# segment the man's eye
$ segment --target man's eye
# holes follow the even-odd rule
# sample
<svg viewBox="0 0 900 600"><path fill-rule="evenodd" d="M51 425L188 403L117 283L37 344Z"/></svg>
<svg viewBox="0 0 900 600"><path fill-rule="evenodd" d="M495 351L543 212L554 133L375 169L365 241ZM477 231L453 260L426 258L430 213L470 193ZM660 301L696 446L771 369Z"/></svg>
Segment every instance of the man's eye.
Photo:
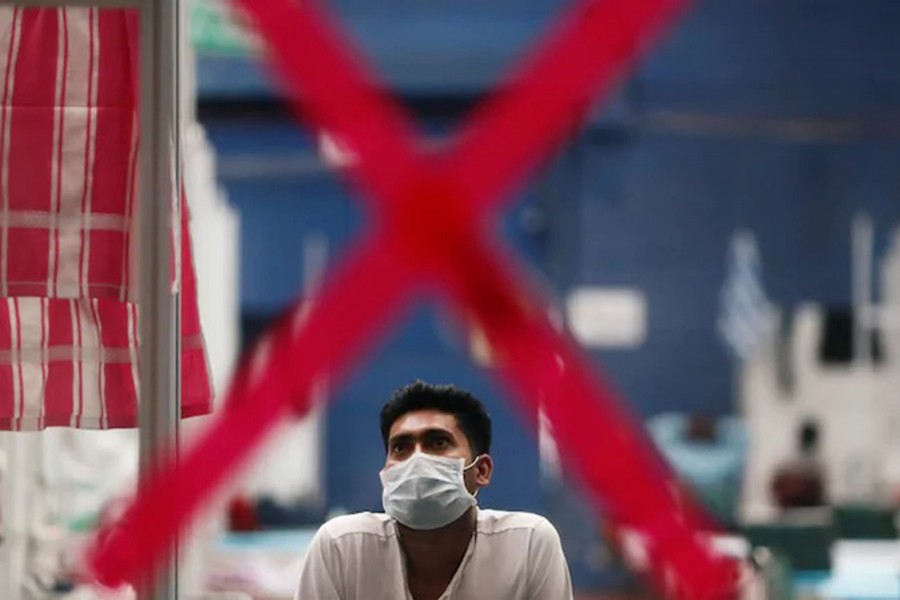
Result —
<svg viewBox="0 0 900 600"><path fill-rule="evenodd" d="M392 453L397 454L402 452L405 451L407 445L400 443L402 444L397 444L393 445L392 449Z"/></svg>
<svg viewBox="0 0 900 600"><path fill-rule="evenodd" d="M442 438L435 440L434 445L435 447L440 448L445 448L449 446L449 442L450 441L445 438Z"/></svg>

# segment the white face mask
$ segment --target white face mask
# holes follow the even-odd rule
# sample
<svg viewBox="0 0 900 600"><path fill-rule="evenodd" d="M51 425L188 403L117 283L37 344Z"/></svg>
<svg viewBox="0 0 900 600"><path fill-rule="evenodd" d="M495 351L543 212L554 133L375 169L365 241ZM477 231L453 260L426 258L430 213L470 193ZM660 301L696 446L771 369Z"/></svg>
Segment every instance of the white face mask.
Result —
<svg viewBox="0 0 900 600"><path fill-rule="evenodd" d="M478 457L467 467L463 458L442 457L416 452L411 457L380 472L380 477L383 487L383 506L386 513L407 527L419 530L432 530L448 525L462 516L468 509L476 504L476 499L465 487L463 473L477 463Z"/></svg>

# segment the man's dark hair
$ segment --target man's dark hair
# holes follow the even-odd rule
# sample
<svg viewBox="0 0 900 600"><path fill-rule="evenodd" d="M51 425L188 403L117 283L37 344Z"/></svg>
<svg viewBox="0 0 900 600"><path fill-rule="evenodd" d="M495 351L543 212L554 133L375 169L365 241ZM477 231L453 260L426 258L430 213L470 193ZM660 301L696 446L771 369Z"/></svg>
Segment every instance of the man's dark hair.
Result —
<svg viewBox="0 0 900 600"><path fill-rule="evenodd" d="M420 410L436 410L454 415L460 428L466 436L475 456L489 453L491 444L491 419L482 402L470 393L452 385L432 385L420 380L395 391L382 409L380 415L381 432L386 450L391 427L400 417L410 412Z"/></svg>

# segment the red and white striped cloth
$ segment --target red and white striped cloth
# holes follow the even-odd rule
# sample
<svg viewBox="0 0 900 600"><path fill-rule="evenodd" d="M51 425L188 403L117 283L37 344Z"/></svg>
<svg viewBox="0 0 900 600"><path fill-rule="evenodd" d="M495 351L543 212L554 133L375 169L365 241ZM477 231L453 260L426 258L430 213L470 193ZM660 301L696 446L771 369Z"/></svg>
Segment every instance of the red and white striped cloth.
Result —
<svg viewBox="0 0 900 600"><path fill-rule="evenodd" d="M92 428L134 427L137 423L138 335L136 296L138 121L138 19L136 11L87 8L26 9L0 6L0 235L0 429L31 430L52 426ZM176 245L175 273L181 273L182 311L182 417L210 412L211 389L197 306L196 291L185 207L181 216L183 243Z"/></svg>

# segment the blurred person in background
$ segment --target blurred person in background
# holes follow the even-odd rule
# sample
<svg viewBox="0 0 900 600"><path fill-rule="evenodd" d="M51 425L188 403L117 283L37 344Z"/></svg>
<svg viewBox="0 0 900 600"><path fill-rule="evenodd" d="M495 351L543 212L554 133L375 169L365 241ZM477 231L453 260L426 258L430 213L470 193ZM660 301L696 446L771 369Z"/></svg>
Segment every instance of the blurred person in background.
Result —
<svg viewBox="0 0 900 600"><path fill-rule="evenodd" d="M823 465L819 455L819 424L812 420L805 420L797 432L797 454L790 460L780 466L774 474L771 486L771 491L777 505L783 509L818 507L826 504L826 485Z"/></svg>
<svg viewBox="0 0 900 600"><path fill-rule="evenodd" d="M480 399L454 386L436 386L419 381L396 391L381 411L381 431L387 455L381 478L385 513L361 513L334 518L319 529L305 557L295 600L551 600L572 600L573 594L569 572L557 531L546 519L536 514L479 509L476 499L477 492L491 482L493 464L490 454L491 420Z"/></svg>

